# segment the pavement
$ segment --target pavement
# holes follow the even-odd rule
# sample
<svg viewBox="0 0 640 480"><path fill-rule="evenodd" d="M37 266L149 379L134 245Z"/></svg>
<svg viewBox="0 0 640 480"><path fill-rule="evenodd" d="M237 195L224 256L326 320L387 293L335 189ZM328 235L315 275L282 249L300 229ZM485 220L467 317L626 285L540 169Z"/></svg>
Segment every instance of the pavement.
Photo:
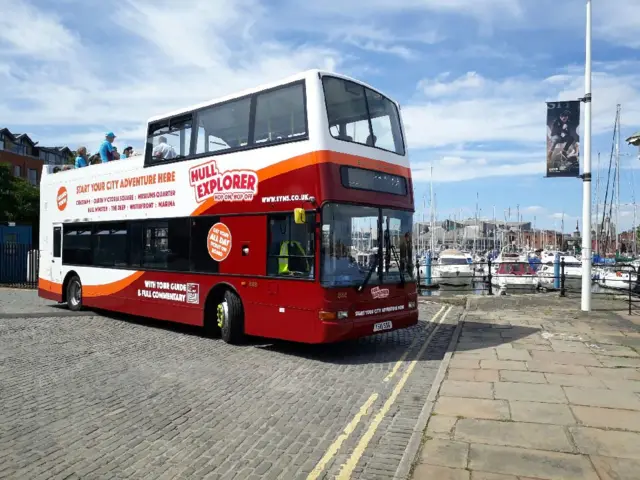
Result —
<svg viewBox="0 0 640 480"><path fill-rule="evenodd" d="M638 316L612 311L627 306L618 300L616 304L594 300L593 311L588 314L579 313L579 299L560 299L554 296L525 296L501 298L470 298L464 315L443 363L444 382L434 385L433 406L412 473L413 480L556 480L639 480L640 476L640 331Z"/></svg>
<svg viewBox="0 0 640 480"><path fill-rule="evenodd" d="M38 298L33 291L0 289L0 478L21 479L167 479L171 478L208 479L342 479L388 480L407 470L415 457L426 420L425 405L463 308L421 302L418 326L340 344L312 346L256 339L243 346L233 346L206 336L197 328L91 311L74 313Z"/></svg>

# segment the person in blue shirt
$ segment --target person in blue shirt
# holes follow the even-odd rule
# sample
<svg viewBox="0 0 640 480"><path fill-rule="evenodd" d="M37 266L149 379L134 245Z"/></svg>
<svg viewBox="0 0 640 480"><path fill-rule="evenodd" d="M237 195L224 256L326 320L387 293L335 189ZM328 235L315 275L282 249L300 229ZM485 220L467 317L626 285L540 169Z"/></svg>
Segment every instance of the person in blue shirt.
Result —
<svg viewBox="0 0 640 480"><path fill-rule="evenodd" d="M77 156L75 160L75 168L78 168L87 167L88 165L87 151L86 147L82 146L77 149Z"/></svg>
<svg viewBox="0 0 640 480"><path fill-rule="evenodd" d="M99 148L99 153L101 158L101 162L104 163L115 160L119 158L119 156L115 150L114 151L113 143L116 137L113 132L109 132L105 135L105 139L102 143Z"/></svg>
<svg viewBox="0 0 640 480"><path fill-rule="evenodd" d="M122 159L123 158L128 158L132 156L133 152L133 147L129 146L126 146L123 151Z"/></svg>

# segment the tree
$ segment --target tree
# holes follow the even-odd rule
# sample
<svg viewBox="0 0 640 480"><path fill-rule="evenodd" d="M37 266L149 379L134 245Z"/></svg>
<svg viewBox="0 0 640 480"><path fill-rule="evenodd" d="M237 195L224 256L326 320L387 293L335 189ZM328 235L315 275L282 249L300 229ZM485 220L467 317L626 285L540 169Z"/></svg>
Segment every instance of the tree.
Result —
<svg viewBox="0 0 640 480"><path fill-rule="evenodd" d="M0 164L0 220L29 223L37 227L39 220L39 189L29 184L26 180L12 175L10 164Z"/></svg>

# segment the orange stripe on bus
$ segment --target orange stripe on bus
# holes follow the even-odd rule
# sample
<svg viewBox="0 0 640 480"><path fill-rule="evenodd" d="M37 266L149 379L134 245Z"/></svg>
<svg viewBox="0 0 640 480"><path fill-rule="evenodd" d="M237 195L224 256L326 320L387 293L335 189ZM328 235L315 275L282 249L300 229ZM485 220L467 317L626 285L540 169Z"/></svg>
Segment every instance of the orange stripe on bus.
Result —
<svg viewBox="0 0 640 480"><path fill-rule="evenodd" d="M124 289L130 285L144 274L144 272L136 272L128 276L115 282L102 285L93 285L87 286L83 285L82 290L82 295L85 297L94 297L112 295Z"/></svg>
<svg viewBox="0 0 640 480"><path fill-rule="evenodd" d="M410 177L410 169L408 168L386 162L353 155L324 150L312 152L288 159L266 167L257 171L260 182L266 180L312 165L326 163L333 163L382 171L406 177ZM193 211L192 216L197 216L202 214L217 203L213 198L209 198L200 205Z"/></svg>
<svg viewBox="0 0 640 480"><path fill-rule="evenodd" d="M58 283L49 281L42 278L39 278L39 283L38 287L43 290L60 295L62 294L62 285Z"/></svg>
<svg viewBox="0 0 640 480"><path fill-rule="evenodd" d="M144 272L136 272L118 281L102 285L82 285L82 295L85 297L94 297L110 295L117 293L130 285L142 276ZM39 288L43 290L51 292L60 295L62 294L62 284L39 278Z"/></svg>

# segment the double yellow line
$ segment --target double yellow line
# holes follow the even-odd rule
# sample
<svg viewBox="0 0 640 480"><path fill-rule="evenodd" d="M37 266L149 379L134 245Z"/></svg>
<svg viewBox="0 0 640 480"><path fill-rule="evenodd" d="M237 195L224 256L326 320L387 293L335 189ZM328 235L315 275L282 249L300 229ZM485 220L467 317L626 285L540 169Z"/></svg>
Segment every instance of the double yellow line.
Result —
<svg viewBox="0 0 640 480"><path fill-rule="evenodd" d="M338 480L349 480L359 461L382 421L400 394L417 363L424 353L433 337L451 310L451 305L441 317L446 306L442 307L429 322L437 324L425 341L415 358L410 362L408 367L392 391L385 403L375 416L348 459L342 466L337 477ZM368 414L373 404L379 397L379 393L373 393L361 407L358 412L332 444L307 478L307 480L317 480L328 464L337 454L345 440L351 435L363 417ZM384 378L383 382L389 382L400 369L411 351L418 342L419 338L417 335L410 345L395 365L390 373Z"/></svg>

